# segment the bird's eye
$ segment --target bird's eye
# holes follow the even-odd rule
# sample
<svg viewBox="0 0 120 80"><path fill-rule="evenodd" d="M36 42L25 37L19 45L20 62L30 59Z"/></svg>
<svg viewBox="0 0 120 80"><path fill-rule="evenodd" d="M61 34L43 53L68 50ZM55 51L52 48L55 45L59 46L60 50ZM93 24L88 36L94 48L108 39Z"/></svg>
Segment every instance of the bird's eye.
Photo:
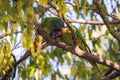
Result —
<svg viewBox="0 0 120 80"><path fill-rule="evenodd" d="M57 27L59 27L59 24L57 22Z"/></svg>

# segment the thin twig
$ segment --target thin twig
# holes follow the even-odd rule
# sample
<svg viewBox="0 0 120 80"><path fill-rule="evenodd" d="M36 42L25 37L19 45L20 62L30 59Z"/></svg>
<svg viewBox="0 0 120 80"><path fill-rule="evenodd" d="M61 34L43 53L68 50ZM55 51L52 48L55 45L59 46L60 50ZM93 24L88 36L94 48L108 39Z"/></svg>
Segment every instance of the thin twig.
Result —
<svg viewBox="0 0 120 80"><path fill-rule="evenodd" d="M102 21L90 21L86 20L88 21L85 20L73 19L72 19L67 19L69 23L77 23L84 24L97 25L104 25L106 24ZM59 15L55 12L49 8L47 7L41 6L44 8L46 9L44 10L47 10L54 15L59 17ZM119 20L116 20L109 22L109 24L120 24L120 21ZM55 8L55 4L54 6L53 4L49 2L49 6L50 4L56 11L60 10L56 7ZM73 4L68 2L64 2L67 4L70 4L75 5ZM110 16L110 15L109 14L109 16Z"/></svg>
<svg viewBox="0 0 120 80"><path fill-rule="evenodd" d="M71 23L77 23L84 24L97 25L104 25L106 24L102 21L89 21L83 20L73 19L69 19L67 20ZM112 21L108 23L110 24L120 24L120 21L114 20L116 21Z"/></svg>
<svg viewBox="0 0 120 80"><path fill-rule="evenodd" d="M75 43L76 46L78 42L77 39L78 41L77 36L75 32L66 18L63 16L63 18L64 22L68 25L67 26L70 30L72 34L73 40Z"/></svg>
<svg viewBox="0 0 120 80"><path fill-rule="evenodd" d="M5 37L10 35L12 33L2 33L4 34L0 35L0 39L4 38ZM13 32L14 34L21 33L23 32L21 31L16 31L18 32Z"/></svg>
<svg viewBox="0 0 120 80"><path fill-rule="evenodd" d="M110 27L109 21L106 16L108 14L105 14L104 10L101 8L98 0L93 0L98 10L97 14L98 13L100 15L104 22L106 26L111 34L116 40L120 42L120 36L118 34L114 33Z"/></svg>
<svg viewBox="0 0 120 80"><path fill-rule="evenodd" d="M112 72L112 73L108 75L103 77L101 80L110 80L114 79L119 76L120 76L120 71L114 71L116 72Z"/></svg>

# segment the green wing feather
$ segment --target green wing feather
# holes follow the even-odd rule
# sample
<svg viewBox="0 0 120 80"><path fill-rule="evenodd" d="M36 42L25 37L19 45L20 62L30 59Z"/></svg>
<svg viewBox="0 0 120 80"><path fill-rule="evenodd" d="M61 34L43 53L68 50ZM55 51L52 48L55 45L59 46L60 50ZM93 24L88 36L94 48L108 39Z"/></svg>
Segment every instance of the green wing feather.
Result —
<svg viewBox="0 0 120 80"><path fill-rule="evenodd" d="M84 37L83 37L81 32L76 28L76 33L77 37L81 40L84 45L86 49L85 48L86 52L93 54L92 53L89 47L86 42ZM103 73L98 69L98 68L97 64L94 62L90 60L88 60L95 69L101 74Z"/></svg>
<svg viewBox="0 0 120 80"><path fill-rule="evenodd" d="M63 28L61 34L62 32L61 40L67 44L71 46L75 45L74 44L73 38L71 32L68 27L65 27ZM77 28L73 27L72 27L74 31L75 31L77 36L79 39L79 43L80 47L79 45L80 49L81 49L85 51L87 51L86 45L87 45L83 36L81 35L83 34L80 34Z"/></svg>
<svg viewBox="0 0 120 80"><path fill-rule="evenodd" d="M51 17L42 19L41 23L41 27L44 28L45 31L49 34L54 30L53 23L53 22L55 18L56 17L49 18Z"/></svg>
<svg viewBox="0 0 120 80"><path fill-rule="evenodd" d="M86 49L84 50L90 53L92 53L86 42L86 41L81 32L76 28L76 34L77 36L81 41L84 45Z"/></svg>

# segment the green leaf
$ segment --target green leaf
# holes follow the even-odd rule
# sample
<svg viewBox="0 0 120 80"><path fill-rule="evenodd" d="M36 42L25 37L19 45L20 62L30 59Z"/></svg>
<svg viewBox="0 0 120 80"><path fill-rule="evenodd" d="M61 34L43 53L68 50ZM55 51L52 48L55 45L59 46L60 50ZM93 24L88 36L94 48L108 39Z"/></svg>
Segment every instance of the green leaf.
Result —
<svg viewBox="0 0 120 80"><path fill-rule="evenodd" d="M82 25L84 26L81 26L80 31L83 32L86 30L86 25Z"/></svg>
<svg viewBox="0 0 120 80"><path fill-rule="evenodd" d="M75 0L76 6L75 4L76 10L76 12L79 13L79 11L80 5L79 0Z"/></svg>
<svg viewBox="0 0 120 80"><path fill-rule="evenodd" d="M67 7L64 3L64 0L59 0L61 1L58 1L59 13L59 14L62 19L63 14L65 16L67 11L69 10L68 5Z"/></svg>
<svg viewBox="0 0 120 80"><path fill-rule="evenodd" d="M56 74L52 74L51 76L52 78L51 77L52 80L56 80Z"/></svg>
<svg viewBox="0 0 120 80"><path fill-rule="evenodd" d="M96 43L100 49L101 46L101 42L100 38L97 38L96 41Z"/></svg>
<svg viewBox="0 0 120 80"><path fill-rule="evenodd" d="M3 21L8 22L11 20L9 15L4 15L2 18Z"/></svg>
<svg viewBox="0 0 120 80"><path fill-rule="evenodd" d="M89 30L88 33L90 39L92 39L92 35L93 31L91 30Z"/></svg>
<svg viewBox="0 0 120 80"><path fill-rule="evenodd" d="M119 50L119 45L117 43L113 43L112 46L113 51L117 53Z"/></svg>
<svg viewBox="0 0 120 80"><path fill-rule="evenodd" d="M0 30L3 30L4 28L2 23L0 23Z"/></svg>
<svg viewBox="0 0 120 80"><path fill-rule="evenodd" d="M60 72L61 71L57 70L57 73L59 77L64 79L64 78Z"/></svg>
<svg viewBox="0 0 120 80"><path fill-rule="evenodd" d="M87 4L86 0L82 0L81 4L85 15L86 14L87 14L86 4Z"/></svg>
<svg viewBox="0 0 120 80"><path fill-rule="evenodd" d="M26 17L28 24L32 24L34 21L34 11L32 7L27 7L25 10Z"/></svg>
<svg viewBox="0 0 120 80"><path fill-rule="evenodd" d="M77 71L78 70L76 66L73 66L71 69L71 73L74 75L76 75Z"/></svg>
<svg viewBox="0 0 120 80"><path fill-rule="evenodd" d="M24 4L25 3L21 0L18 0L17 3L17 9L20 10L21 10Z"/></svg>
<svg viewBox="0 0 120 80"><path fill-rule="evenodd" d="M23 33L23 37L22 44L23 42L23 47L28 49L33 48L33 43L32 34L26 30L28 29L26 28Z"/></svg>
<svg viewBox="0 0 120 80"><path fill-rule="evenodd" d="M69 65L71 63L71 59L69 55L66 55L65 58L67 61Z"/></svg>
<svg viewBox="0 0 120 80"><path fill-rule="evenodd" d="M34 11L35 13L41 15L39 16L43 15L41 16L45 15L43 14L45 10L42 6L41 6L36 7L38 8L34 7Z"/></svg>

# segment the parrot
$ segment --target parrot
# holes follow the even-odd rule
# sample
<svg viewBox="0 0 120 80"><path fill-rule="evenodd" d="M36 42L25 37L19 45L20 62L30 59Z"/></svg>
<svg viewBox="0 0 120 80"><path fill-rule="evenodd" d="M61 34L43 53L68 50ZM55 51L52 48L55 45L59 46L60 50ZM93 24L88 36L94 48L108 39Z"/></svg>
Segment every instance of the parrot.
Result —
<svg viewBox="0 0 120 80"><path fill-rule="evenodd" d="M60 19L57 17L46 17L48 18L43 18L41 22L41 26L52 38L56 39L56 37L60 37L61 35L61 27L64 27L64 22Z"/></svg>
<svg viewBox="0 0 120 80"><path fill-rule="evenodd" d="M64 22L60 19L57 17L50 17L42 19L41 24L41 26L52 38L61 40L62 41L68 45L70 46L74 46L75 43L72 36L71 30L67 27L64 26ZM78 44L80 49L86 52L91 53L91 51L88 46L86 42L84 37L83 37L81 32L80 34L80 31L74 26L72 26L72 28L75 32L79 40L79 43ZM101 72L98 68L96 63L90 60L88 60L91 64L97 71L101 73Z"/></svg>

